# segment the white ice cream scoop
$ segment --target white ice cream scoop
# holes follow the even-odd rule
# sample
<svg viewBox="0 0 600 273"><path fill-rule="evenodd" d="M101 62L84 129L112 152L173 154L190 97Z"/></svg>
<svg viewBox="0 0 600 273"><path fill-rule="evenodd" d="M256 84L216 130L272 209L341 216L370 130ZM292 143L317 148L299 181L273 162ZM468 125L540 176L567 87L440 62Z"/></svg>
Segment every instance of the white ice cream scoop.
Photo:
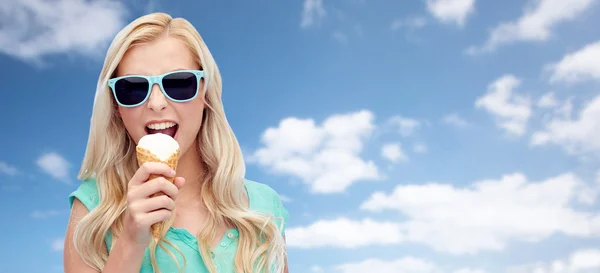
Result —
<svg viewBox="0 0 600 273"><path fill-rule="evenodd" d="M149 134L144 136L139 140L138 147L142 148L147 150L156 156L159 160L164 161L168 160L174 153L178 152L179 147L178 143L175 139L168 135L160 133L153 134Z"/></svg>

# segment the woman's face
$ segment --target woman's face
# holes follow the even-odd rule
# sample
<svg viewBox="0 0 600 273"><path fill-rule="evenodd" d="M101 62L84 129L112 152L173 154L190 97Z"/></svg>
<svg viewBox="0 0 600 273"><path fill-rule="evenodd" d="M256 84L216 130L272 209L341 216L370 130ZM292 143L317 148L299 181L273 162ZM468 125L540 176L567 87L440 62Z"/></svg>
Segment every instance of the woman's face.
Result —
<svg viewBox="0 0 600 273"><path fill-rule="evenodd" d="M182 156L190 147L197 144L197 135L201 125L204 107L203 94L201 93L193 100L186 102L174 102L165 97L158 85L153 85L149 99L145 103L139 106L130 108L118 106L118 112L129 134L136 143L146 134L158 132L154 130L177 124L169 129L159 131L171 135L179 144ZM199 69L192 54L182 41L172 37L164 36L150 43L137 45L127 51L117 69L117 77L130 74L149 76L158 75L177 70L188 69L192 70ZM200 82L199 93L203 88L204 81Z"/></svg>

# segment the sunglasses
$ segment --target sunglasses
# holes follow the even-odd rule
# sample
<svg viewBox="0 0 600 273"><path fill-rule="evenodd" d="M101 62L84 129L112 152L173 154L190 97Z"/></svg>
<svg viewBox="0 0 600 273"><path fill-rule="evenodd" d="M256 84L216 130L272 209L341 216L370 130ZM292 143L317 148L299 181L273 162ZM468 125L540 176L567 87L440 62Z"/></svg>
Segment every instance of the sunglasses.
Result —
<svg viewBox="0 0 600 273"><path fill-rule="evenodd" d="M198 91L200 84L200 79L204 77L204 71L200 70L178 70L155 76L130 75L109 79L108 83L118 104L123 107L136 107L146 102L150 96L153 84L158 84L163 94L169 99L175 102L186 102L194 99L198 95Z"/></svg>

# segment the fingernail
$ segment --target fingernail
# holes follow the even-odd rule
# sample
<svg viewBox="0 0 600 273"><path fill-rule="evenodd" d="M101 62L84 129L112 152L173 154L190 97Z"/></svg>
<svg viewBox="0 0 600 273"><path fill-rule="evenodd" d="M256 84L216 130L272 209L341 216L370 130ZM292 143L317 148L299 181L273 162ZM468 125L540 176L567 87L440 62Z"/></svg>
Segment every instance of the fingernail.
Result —
<svg viewBox="0 0 600 273"><path fill-rule="evenodd" d="M171 176L174 176L176 174L175 170L171 170L170 173Z"/></svg>

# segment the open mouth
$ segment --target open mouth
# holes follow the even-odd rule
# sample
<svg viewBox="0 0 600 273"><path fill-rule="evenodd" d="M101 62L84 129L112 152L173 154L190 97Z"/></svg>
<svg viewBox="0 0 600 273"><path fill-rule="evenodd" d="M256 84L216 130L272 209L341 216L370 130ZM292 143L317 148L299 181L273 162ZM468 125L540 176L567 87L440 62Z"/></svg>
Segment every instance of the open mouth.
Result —
<svg viewBox="0 0 600 273"><path fill-rule="evenodd" d="M168 135L174 138L177 132L178 128L178 124L173 122L160 122L162 123L157 123L149 124L145 129L147 134L153 134L160 133Z"/></svg>

